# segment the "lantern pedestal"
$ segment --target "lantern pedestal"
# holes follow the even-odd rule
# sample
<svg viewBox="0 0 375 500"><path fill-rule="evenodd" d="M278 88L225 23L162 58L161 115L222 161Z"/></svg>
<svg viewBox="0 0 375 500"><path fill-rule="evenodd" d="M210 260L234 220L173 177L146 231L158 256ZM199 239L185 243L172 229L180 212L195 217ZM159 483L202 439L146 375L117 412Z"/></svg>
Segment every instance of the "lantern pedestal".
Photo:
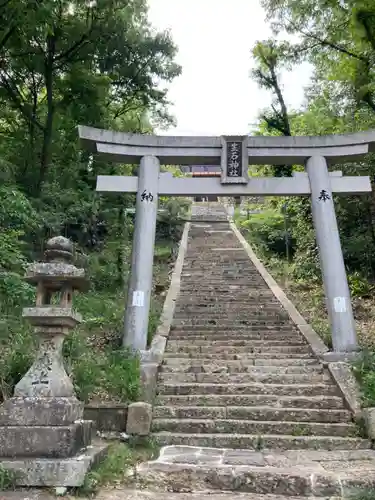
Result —
<svg viewBox="0 0 375 500"><path fill-rule="evenodd" d="M75 289L84 289L86 285L83 271L68 263L72 258L72 244L64 238L58 237L49 241L47 245L46 258L48 262L32 264L28 269L26 279L37 286L36 307L24 308L23 315L35 328L35 333L40 339L38 352L32 366L16 386L13 397L0 406L0 467L16 471L16 484L22 486L79 486L83 484L85 475L94 462L103 456L107 447L104 443L92 444L94 426L92 421L83 421L84 404L75 397L73 384L65 370L62 353L64 338L81 320L81 316L72 310L72 294ZM51 305L53 294L58 294L56 305Z"/></svg>

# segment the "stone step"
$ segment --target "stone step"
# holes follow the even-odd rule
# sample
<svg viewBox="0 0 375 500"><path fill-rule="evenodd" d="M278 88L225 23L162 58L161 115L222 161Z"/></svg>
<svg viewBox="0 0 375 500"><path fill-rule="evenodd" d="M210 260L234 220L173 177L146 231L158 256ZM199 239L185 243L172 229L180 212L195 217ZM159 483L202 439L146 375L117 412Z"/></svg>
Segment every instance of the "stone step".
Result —
<svg viewBox="0 0 375 500"><path fill-rule="evenodd" d="M258 333L254 332L250 334L249 333L225 332L222 331L218 333L207 331L195 331L189 332L185 330L181 332L173 330L168 337L170 341L189 341L189 343L199 341L209 342L226 341L230 342L234 341L250 343L255 342L287 342L296 343L300 341L305 342L302 336L299 332L287 333L268 332Z"/></svg>
<svg viewBox="0 0 375 500"><path fill-rule="evenodd" d="M288 330L292 325L291 320L270 320L246 319L242 320L220 319L205 320L204 318L197 318L195 319L186 320L174 319L171 326L177 328L197 329L201 330L208 329L210 330L215 329L227 329L244 330L252 328L252 329L269 328L277 330L279 327L283 327Z"/></svg>
<svg viewBox="0 0 375 500"><path fill-rule="evenodd" d="M372 445L371 441L359 438L352 438L336 436L303 436L281 435L254 435L237 433L233 434L210 433L212 434L198 433L194 434L165 432L154 432L152 435L153 439L161 446L169 446L173 445L182 446L190 446L235 449L258 450L272 450L272 452L280 450L347 450L370 449Z"/></svg>
<svg viewBox="0 0 375 500"><path fill-rule="evenodd" d="M234 373L243 372L254 374L276 373L281 375L288 374L321 374L325 372L323 366L318 364L310 365L288 365L284 366L276 365L249 365L239 362L221 365L216 362L213 364L185 363L186 360L181 361L180 359L166 358L161 368L162 373L172 372L189 373L205 373L209 372L213 373L217 373L222 365L222 372Z"/></svg>
<svg viewBox="0 0 375 500"><path fill-rule="evenodd" d="M221 279L220 285L224 286L226 283L226 279L232 280L236 277L240 283L250 284L249 283L266 285L263 279L255 268L241 262L232 266L226 261L222 260L217 252L213 252L200 259L196 258L192 258L184 263L181 276L183 280L182 284L193 282L198 280L198 273L205 273L205 279L203 285L209 285L213 279L217 281Z"/></svg>
<svg viewBox="0 0 375 500"><path fill-rule="evenodd" d="M360 491L367 491L375 485L375 461L373 456L351 460L339 460L329 459L330 454L326 452L327 460L319 461L310 459L308 450L303 456L294 456L289 452L270 455L259 452L223 450L199 448L171 447L156 460L139 465L137 469L137 476L143 487L148 486L153 488L162 487L164 491L206 491L212 493L219 491L229 491L253 494L263 494L264 500L273 494L284 495L290 499L298 495L302 498L343 498L360 497ZM238 461L246 461L246 464L238 465ZM357 495L353 492L357 487Z"/></svg>
<svg viewBox="0 0 375 500"><path fill-rule="evenodd" d="M195 304L192 306L179 306L175 308L175 315L188 317L194 314L217 315L221 316L225 314L234 314L234 313L255 316L260 314L274 316L283 315L288 318L287 313L280 308L277 303L266 308L260 308L259 304L255 301L247 305L243 304L238 305L232 304L225 305L219 304L215 305L207 304Z"/></svg>
<svg viewBox="0 0 375 500"><path fill-rule="evenodd" d="M239 302L203 302L203 303L197 300L194 304L189 303L185 304L180 302L176 307L175 311L186 310L209 310L220 311L237 310L237 309L249 311L255 311L259 309L262 311L275 310L283 310L279 302L257 296L252 297L249 297L247 301Z"/></svg>
<svg viewBox="0 0 375 500"><path fill-rule="evenodd" d="M172 332L183 332L190 331L195 333L198 332L203 332L207 335L211 333L214 334L218 332L224 332L228 333L233 332L239 335L256 332L260 334L267 333L271 333L274 335L283 332L283 333L288 332L295 333L297 331L293 323L287 324L282 324L277 326L271 325L257 325L253 324L247 325L242 325L244 324L234 326L231 321L230 325L185 325L187 324L179 325L172 324L171 329Z"/></svg>
<svg viewBox="0 0 375 500"><path fill-rule="evenodd" d="M292 422L339 423L351 423L352 419L349 411L341 409L340 410L322 409L305 409L285 408L281 409L273 407L219 406L215 407L211 406L204 407L200 406L155 406L153 413L153 418L158 419L216 419L235 419L268 422L273 421Z"/></svg>
<svg viewBox="0 0 375 500"><path fill-rule="evenodd" d="M276 339L274 340L252 340L250 345L246 340L239 339L229 340L231 339L217 340L212 340L198 339L194 340L194 346L199 347L210 347L214 348L219 347L246 347L250 346L256 348L261 346L266 349L271 348L275 348L279 346L283 347L284 346L297 347L303 345L307 345L306 341L301 337L290 342L283 340ZM177 348L191 347L192 343L188 341L169 339L168 342L167 347L172 353L176 347Z"/></svg>
<svg viewBox="0 0 375 500"><path fill-rule="evenodd" d="M329 436L356 437L358 434L358 429L354 424L348 423L333 423L286 421L258 421L234 419L189 419L167 418L163 419L155 418L152 422L152 432L166 431L174 433L186 433L190 434L203 433L219 433L230 434L228 433L253 434L292 435L295 436Z"/></svg>
<svg viewBox="0 0 375 500"><path fill-rule="evenodd" d="M175 383L168 383L160 384L157 389L159 395L223 395L271 395L295 397L300 396L338 396L338 388L333 384L320 383L296 384L290 384L286 385L282 384L248 383L233 383L229 384L223 383L218 383L179 382Z"/></svg>
<svg viewBox="0 0 375 500"><path fill-rule="evenodd" d="M232 298L231 296L221 297L210 294L205 297L201 296L197 296L197 291L192 291L188 294L194 294L194 296L187 297L177 303L176 308L176 312L182 312L187 311L187 315L199 312L221 311L223 313L233 311L239 311L243 313L251 313L260 309L261 305L265 306L264 301L268 300L257 297L251 297L246 294L241 298L241 302ZM274 310L283 311L279 304L272 304L261 309L261 311L276 311Z"/></svg>
<svg viewBox="0 0 375 500"><path fill-rule="evenodd" d="M290 321L290 317L285 313L278 311L262 313L258 311L252 312L244 309L235 311L228 310L227 312L224 311L220 313L203 310L192 312L175 313L174 318L174 322L196 322L200 323L203 321L205 322L213 320L217 323L220 323L224 321L230 321L234 324L246 321L245 324L263 321L267 323L273 323L278 324Z"/></svg>
<svg viewBox="0 0 375 500"><path fill-rule="evenodd" d="M263 346L251 344L243 346L223 346L211 344L212 345L186 345L172 344L168 341L167 349L169 353L182 353L194 355L199 354L203 355L208 354L216 355L217 354L238 354L245 355L254 353L255 354L265 354L269 355L274 354L278 355L281 354L287 355L292 354L311 354L311 350L308 344L291 345L293 344L271 346L267 345Z"/></svg>
<svg viewBox="0 0 375 500"><path fill-rule="evenodd" d="M259 494L230 492L214 491L206 492L207 488L203 491L198 491L186 493L184 489L179 486L183 492L176 492L176 487L172 486L175 490L171 489L173 496L169 494L166 497L165 489L156 482L154 482L149 485L151 489L144 490L140 489L135 492L134 489L120 489L116 493L112 490L103 490L98 500L187 500L306 500L306 497L297 497L278 495ZM4 500L19 500L8 493L4 493ZM341 497L322 497L322 500L341 500ZM29 500L38 500L28 495Z"/></svg>
<svg viewBox="0 0 375 500"><path fill-rule="evenodd" d="M263 395L241 394L228 395L226 394L212 394L208 395L191 395L175 396L171 395L165 396L158 395L156 405L163 406L171 405L176 407L179 406L215 406L245 406L243 407L270 406L276 410L280 408L329 409L344 409L343 399L338 396L295 396Z"/></svg>
<svg viewBox="0 0 375 500"><path fill-rule="evenodd" d="M188 308L189 307L212 307L220 304L224 304L226 308L232 306L246 307L246 303L249 302L252 306L258 303L264 306L270 299L259 294L252 293L252 295L249 290L244 290L240 292L236 292L235 296L229 294L229 292L220 294L218 293L200 293L197 289L194 294L190 291L183 295L180 294L176 307ZM277 305L272 303L272 306Z"/></svg>
<svg viewBox="0 0 375 500"><path fill-rule="evenodd" d="M169 383L173 382L176 384L188 383L217 384L240 384L242 383L295 385L308 383L319 384L321 383L332 384L329 374L310 373L306 374L283 374L279 375L275 373L254 373L248 372L228 373L224 372L214 373L180 373L176 372L170 373L161 372L159 375L159 383Z"/></svg>
<svg viewBox="0 0 375 500"><path fill-rule="evenodd" d="M252 280L244 281L239 281L238 278L222 278L216 283L211 282L209 283L203 282L205 279L203 271L195 283L188 284L188 283L181 285L179 295L179 297L184 298L184 295L188 295L193 291L197 294L197 298L204 298L205 295L219 297L221 301L225 301L227 297L232 297L236 301L241 298L244 299L252 292L256 291L264 291L265 287L264 283L257 283ZM237 287L234 290L233 287Z"/></svg>
<svg viewBox="0 0 375 500"><path fill-rule="evenodd" d="M245 366L262 366L266 365L283 366L287 366L292 364L297 365L303 365L316 364L317 360L310 355L300 354L289 354L288 357L277 357L276 353L268 354L264 353L260 354L235 354L231 355L221 354L211 354L205 353L200 356L194 354L194 358L188 354L178 353L178 354L166 351L164 354L164 359L175 359L177 363L182 362L184 360L195 364L201 366L204 364L212 365L214 361L220 360L219 363L222 367L229 366L237 366L240 361ZM222 361L227 360L225 363Z"/></svg>

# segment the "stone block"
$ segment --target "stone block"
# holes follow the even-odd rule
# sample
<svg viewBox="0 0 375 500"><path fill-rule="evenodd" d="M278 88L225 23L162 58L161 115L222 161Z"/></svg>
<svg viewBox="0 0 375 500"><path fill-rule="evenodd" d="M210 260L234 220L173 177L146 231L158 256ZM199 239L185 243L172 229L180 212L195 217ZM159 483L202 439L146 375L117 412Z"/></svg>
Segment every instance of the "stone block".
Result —
<svg viewBox="0 0 375 500"><path fill-rule="evenodd" d="M45 427L37 426L33 427L29 426L8 426L0 427L0 444L1 456L5 458L24 457L55 458L64 458L72 456L80 450L88 446L91 442L93 421L80 421L68 426L57 426Z"/></svg>
<svg viewBox="0 0 375 500"><path fill-rule="evenodd" d="M153 402L155 395L159 365L158 363L141 363L140 369L141 395L140 399L151 404Z"/></svg>
<svg viewBox="0 0 375 500"><path fill-rule="evenodd" d="M108 443L96 442L93 446L89 446L82 452L70 458L42 458L12 459L0 459L0 464L4 469L16 471L16 486L47 487L80 487L84 482L85 477L90 468L100 462L106 455L108 447ZM28 493L27 497L31 496Z"/></svg>
<svg viewBox="0 0 375 500"><path fill-rule="evenodd" d="M126 431L129 435L145 436L149 435L151 427L152 419L152 405L148 403L142 402L137 402L129 405L128 410L128 417Z"/></svg>
<svg viewBox="0 0 375 500"><path fill-rule="evenodd" d="M164 352L166 347L167 341L166 337L159 335L157 335L153 338L151 346L152 360L155 363L161 364L163 360Z"/></svg>
<svg viewBox="0 0 375 500"><path fill-rule="evenodd" d="M100 431L110 431L125 432L126 428L127 414L127 404L101 404L99 405L91 404L85 406L84 413L84 420L91 420L95 422L95 428Z"/></svg>
<svg viewBox="0 0 375 500"><path fill-rule="evenodd" d="M333 362L328 364L328 370L339 388L345 400L347 406L351 411L356 419L361 416L361 401L360 390L357 382L349 364L344 362Z"/></svg>
<svg viewBox="0 0 375 500"><path fill-rule="evenodd" d="M20 398L15 397L5 401L0 408L0 426L66 426L71 424L78 420L81 420L83 415L83 403L79 402L75 397L69 398L51 397L53 398L34 398L30 397Z"/></svg>
<svg viewBox="0 0 375 500"><path fill-rule="evenodd" d="M367 432L367 434L369 438L374 440L375 438L375 408L365 408L363 411L363 416Z"/></svg>

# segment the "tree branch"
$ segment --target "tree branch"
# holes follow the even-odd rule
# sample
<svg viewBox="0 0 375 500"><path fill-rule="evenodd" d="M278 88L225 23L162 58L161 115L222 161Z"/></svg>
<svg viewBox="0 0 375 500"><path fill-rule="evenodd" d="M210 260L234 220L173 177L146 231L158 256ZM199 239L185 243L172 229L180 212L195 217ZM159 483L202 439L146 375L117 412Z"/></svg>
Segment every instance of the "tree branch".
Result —
<svg viewBox="0 0 375 500"><path fill-rule="evenodd" d="M11 82L10 84L11 79L9 75L8 76L4 70L2 74L0 72L0 80L3 88L7 93L13 102L15 106L28 121L34 123L36 127L43 131L45 129L38 120L34 117L32 115L23 102L22 103L23 99L17 88L13 88Z"/></svg>
<svg viewBox="0 0 375 500"><path fill-rule="evenodd" d="M349 56L353 58L367 62L369 60L366 57L352 52L345 48L338 45L337 44L326 39L322 39L316 35L309 33L304 32L301 28L297 27L293 22L289 20L290 25L297 31L307 38L310 38L318 42L320 45L327 46L333 49Z"/></svg>

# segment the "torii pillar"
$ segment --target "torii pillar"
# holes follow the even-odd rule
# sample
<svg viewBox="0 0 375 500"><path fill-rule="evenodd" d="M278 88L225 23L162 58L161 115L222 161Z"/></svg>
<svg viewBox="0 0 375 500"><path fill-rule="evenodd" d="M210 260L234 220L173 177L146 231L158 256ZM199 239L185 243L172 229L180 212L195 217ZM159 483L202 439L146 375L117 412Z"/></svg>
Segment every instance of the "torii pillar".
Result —
<svg viewBox="0 0 375 500"><path fill-rule="evenodd" d="M369 176L342 176L341 172L328 172L328 165L360 159L367 153L375 150L375 131L337 136L301 137L257 137L237 136L215 137L174 137L130 134L100 130L88 127L79 127L80 138L85 146L102 157L123 163L140 163L140 177L110 176L98 176L97 192L137 192L137 208L132 260L132 271L125 324L124 344L140 350L146 348L149 308L152 280L152 269L158 195L191 197L205 195L212 195L224 197L243 196L292 196L311 195L312 212L320 258L327 306L331 328L333 348L333 359L339 359L358 350L358 346L348 284L338 230L332 195L347 193L358 194L371 192L371 184ZM158 173L160 164L173 165L208 165L221 164L222 178L174 178L170 175ZM248 163L255 164L305 164L306 173L298 173L290 178L247 178Z"/></svg>

